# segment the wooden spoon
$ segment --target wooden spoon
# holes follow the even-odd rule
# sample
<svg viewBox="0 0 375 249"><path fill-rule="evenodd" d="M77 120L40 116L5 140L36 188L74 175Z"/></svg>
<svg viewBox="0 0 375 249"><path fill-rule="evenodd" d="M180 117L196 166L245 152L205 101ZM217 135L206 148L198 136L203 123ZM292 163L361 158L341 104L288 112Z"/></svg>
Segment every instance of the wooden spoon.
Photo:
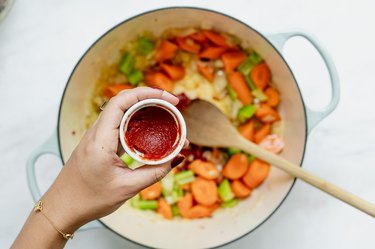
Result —
<svg viewBox="0 0 375 249"><path fill-rule="evenodd" d="M198 145L212 147L229 147L236 148L249 153L261 159L286 172L292 176L300 179L307 183L360 210L375 218L375 206L372 204L342 189L337 186L318 177L308 172L297 165L288 161L287 160L264 149L242 137L222 112L215 105L203 100L196 100L191 103L187 109L182 112L187 126L187 136L190 142Z"/></svg>

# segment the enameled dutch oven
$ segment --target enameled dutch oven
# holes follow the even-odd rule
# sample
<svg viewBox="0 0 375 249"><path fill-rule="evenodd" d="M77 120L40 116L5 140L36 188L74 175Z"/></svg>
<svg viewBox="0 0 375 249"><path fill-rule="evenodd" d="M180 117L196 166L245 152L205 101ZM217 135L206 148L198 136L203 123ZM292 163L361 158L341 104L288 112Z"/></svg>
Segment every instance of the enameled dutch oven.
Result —
<svg viewBox="0 0 375 249"><path fill-rule="evenodd" d="M31 192L35 201L40 198L40 192L35 179L35 162L40 155L50 153L58 155L65 163L85 132L85 118L89 110L90 99L101 70L119 59L121 55L119 50L123 45L145 31L152 31L156 36L168 28L185 27L210 27L216 30L232 34L240 38L244 47L254 48L266 61L272 71L273 79L281 93L282 99L280 110L284 124L284 134L286 146L282 154L283 157L297 164L301 164L303 159L307 136L310 130L336 107L339 97L339 82L333 62L325 51L318 43L314 37L304 31L294 31L267 35L263 35L246 24L234 18L221 13L205 9L185 7L174 7L155 10L133 17L117 25L102 36L88 49L76 66L71 75L62 98L58 120L58 127L56 133L43 145L32 154L27 163L28 181ZM223 245L238 239L251 232L268 219L280 206L293 186L295 180L280 170L273 168L264 184L253 192L252 197L241 202L234 208L216 211L212 218L193 220L179 220L167 221L152 213L132 209L126 204L116 212L99 220L88 224L84 228L104 226L127 239L142 245L154 248L210 248ZM307 39L315 47L322 57L329 72L332 86L332 95L331 102L322 111L314 111L305 106L296 81L291 70L281 54L283 46L288 39L295 36L300 36ZM77 134L72 134L73 129Z"/></svg>

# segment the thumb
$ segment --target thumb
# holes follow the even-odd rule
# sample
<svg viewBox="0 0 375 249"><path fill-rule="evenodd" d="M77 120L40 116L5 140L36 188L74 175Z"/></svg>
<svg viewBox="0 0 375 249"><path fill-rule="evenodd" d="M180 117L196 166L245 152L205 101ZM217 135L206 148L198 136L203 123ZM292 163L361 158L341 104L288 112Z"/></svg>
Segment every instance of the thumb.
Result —
<svg viewBox="0 0 375 249"><path fill-rule="evenodd" d="M132 179L136 181L137 182L133 185L140 190L139 191L159 181L170 172L170 170L179 165L186 158L182 154L178 154L176 157L169 162L163 164L157 165L151 165L143 166L132 171Z"/></svg>

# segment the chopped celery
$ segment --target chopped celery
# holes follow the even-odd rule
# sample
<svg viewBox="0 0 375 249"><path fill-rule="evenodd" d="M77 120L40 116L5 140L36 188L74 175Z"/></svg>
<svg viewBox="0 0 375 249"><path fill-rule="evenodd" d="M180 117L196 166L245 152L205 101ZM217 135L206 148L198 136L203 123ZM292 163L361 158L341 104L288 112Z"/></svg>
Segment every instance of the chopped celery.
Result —
<svg viewBox="0 0 375 249"><path fill-rule="evenodd" d="M232 100L236 100L237 99L237 95L234 89L229 85L227 85L227 91L229 96Z"/></svg>
<svg viewBox="0 0 375 249"><path fill-rule="evenodd" d="M119 70L126 75L129 75L132 71L134 67L135 62L135 58L134 57L131 53L127 52L123 55L123 56L119 65Z"/></svg>
<svg viewBox="0 0 375 249"><path fill-rule="evenodd" d="M227 202L233 199L234 197L234 195L230 187L230 185L228 179L224 179L220 184L218 190L220 198L225 202Z"/></svg>
<svg viewBox="0 0 375 249"><path fill-rule="evenodd" d="M169 204L173 204L177 202L184 194L184 191L180 187L176 185L171 192L166 192L163 188L163 194L166 200Z"/></svg>
<svg viewBox="0 0 375 249"><path fill-rule="evenodd" d="M172 192L172 196L174 200L174 201L178 201L183 195L183 191L180 187L179 189L174 189Z"/></svg>
<svg viewBox="0 0 375 249"><path fill-rule="evenodd" d="M189 176L191 177L182 178L184 179L176 180L176 181L180 186L193 182L195 179L195 177L193 176Z"/></svg>
<svg viewBox="0 0 375 249"><path fill-rule="evenodd" d="M155 45L153 41L145 37L140 37L137 42L137 50L140 54L145 55L146 55L153 51Z"/></svg>
<svg viewBox="0 0 375 249"><path fill-rule="evenodd" d="M178 205L172 205L171 209L172 207L172 212L173 216L178 216L179 214L179 210L177 206Z"/></svg>
<svg viewBox="0 0 375 249"><path fill-rule="evenodd" d="M259 101L263 102L268 100L267 94L266 96L265 93L260 89L256 89L252 91L252 95L258 99L259 99Z"/></svg>
<svg viewBox="0 0 375 249"><path fill-rule="evenodd" d="M250 74L251 71L254 66L254 65L251 60L249 55L249 57L244 60L240 65L238 68L238 72L239 70L242 74L246 75Z"/></svg>
<svg viewBox="0 0 375 249"><path fill-rule="evenodd" d="M252 53L251 53L249 57L251 58L251 60L254 64L258 64L264 60L255 52L254 52Z"/></svg>
<svg viewBox="0 0 375 249"><path fill-rule="evenodd" d="M180 186L179 184L175 184L174 188L172 192L172 195L174 190L180 198L181 197L184 195L184 191L183 190Z"/></svg>
<svg viewBox="0 0 375 249"><path fill-rule="evenodd" d="M164 195L170 195L172 193L174 186L174 176L172 172L171 172L167 174L161 181L163 192Z"/></svg>
<svg viewBox="0 0 375 249"><path fill-rule="evenodd" d="M171 192L167 191L163 188L162 191L162 195L165 197L171 196Z"/></svg>
<svg viewBox="0 0 375 249"><path fill-rule="evenodd" d="M244 75L244 77L247 83L252 91L257 89L256 85L255 84L251 79L249 75Z"/></svg>
<svg viewBox="0 0 375 249"><path fill-rule="evenodd" d="M232 199L232 200L225 202L224 201L221 205L222 208L230 208L236 206L238 204L238 200L236 199Z"/></svg>
<svg viewBox="0 0 375 249"><path fill-rule="evenodd" d="M180 197L178 191L176 190L175 189L172 193L171 198L172 196L173 201L175 201L175 202L179 200Z"/></svg>
<svg viewBox="0 0 375 249"><path fill-rule="evenodd" d="M254 52L248 56L240 65L238 68L238 71L245 75L249 75L254 66L258 64L262 61L262 58L256 53Z"/></svg>
<svg viewBox="0 0 375 249"><path fill-rule="evenodd" d="M153 210L157 209L158 204L156 200L139 200L137 203L138 208L144 210L149 210L149 209Z"/></svg>
<svg viewBox="0 0 375 249"><path fill-rule="evenodd" d="M194 173L194 172L190 170L188 170L180 172L175 175L175 180L180 186L194 181L195 180Z"/></svg>
<svg viewBox="0 0 375 249"><path fill-rule="evenodd" d="M241 152L241 150L239 149L229 147L228 149L227 147L227 152L229 156L232 156L233 155Z"/></svg>
<svg viewBox="0 0 375 249"><path fill-rule="evenodd" d="M179 188L178 191L179 198L180 196L181 198L184 194L184 193L183 189Z"/></svg>
<svg viewBox="0 0 375 249"><path fill-rule="evenodd" d="M243 123L249 119L254 115L256 111L256 107L253 105L245 105L241 107L238 112L237 117L240 122Z"/></svg>
<svg viewBox="0 0 375 249"><path fill-rule="evenodd" d="M140 201L140 197L138 193L137 195L136 195L130 199L130 203L133 208L138 208L138 202Z"/></svg>
<svg viewBox="0 0 375 249"><path fill-rule="evenodd" d="M244 75L245 79L251 90L255 90L256 88L255 84L254 83L249 76L251 72L255 65L259 64L262 60L262 58L256 53L254 52L248 56L241 64L238 68L238 72L239 71Z"/></svg>
<svg viewBox="0 0 375 249"><path fill-rule="evenodd" d="M190 170L185 170L187 171L182 171L178 173L175 175L175 179L176 181L186 178L193 176L194 176L194 172Z"/></svg>
<svg viewBox="0 0 375 249"><path fill-rule="evenodd" d="M131 201L131 206L134 208L145 210L152 209L156 209L157 207L157 201L155 200L141 200L139 195L135 195L130 201Z"/></svg>
<svg viewBox="0 0 375 249"><path fill-rule="evenodd" d="M134 160L131 156L126 153L124 153L120 158L127 166L131 165L134 161Z"/></svg>
<svg viewBox="0 0 375 249"><path fill-rule="evenodd" d="M128 81L132 84L130 85L137 86L139 82L140 84L140 81L142 81L144 77L142 71L137 69L135 70L133 70L128 76Z"/></svg>
<svg viewBox="0 0 375 249"><path fill-rule="evenodd" d="M128 167L129 168L133 170L139 167L144 165L144 163L139 162L135 160L134 159L132 163L127 165Z"/></svg>
<svg viewBox="0 0 375 249"><path fill-rule="evenodd" d="M186 178L193 176L194 176L194 172L190 170L184 170L186 171L182 171L178 173L175 175L175 179L176 181Z"/></svg>
<svg viewBox="0 0 375 249"><path fill-rule="evenodd" d="M176 202L173 197L174 196L165 196L165 199L168 204L170 204L170 205L175 203Z"/></svg>

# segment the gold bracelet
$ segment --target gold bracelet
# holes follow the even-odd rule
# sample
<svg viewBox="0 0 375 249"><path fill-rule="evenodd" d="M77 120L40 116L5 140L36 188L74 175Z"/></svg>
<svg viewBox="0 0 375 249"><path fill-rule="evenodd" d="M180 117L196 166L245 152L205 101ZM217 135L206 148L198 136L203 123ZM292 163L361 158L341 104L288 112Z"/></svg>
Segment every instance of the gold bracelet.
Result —
<svg viewBox="0 0 375 249"><path fill-rule="evenodd" d="M37 202L34 208L34 210L37 214L39 212L47 219L54 229L62 235L64 239L69 240L69 239L73 239L74 235L74 233L65 233L58 229L54 224L46 215L43 211L43 203L41 200Z"/></svg>

